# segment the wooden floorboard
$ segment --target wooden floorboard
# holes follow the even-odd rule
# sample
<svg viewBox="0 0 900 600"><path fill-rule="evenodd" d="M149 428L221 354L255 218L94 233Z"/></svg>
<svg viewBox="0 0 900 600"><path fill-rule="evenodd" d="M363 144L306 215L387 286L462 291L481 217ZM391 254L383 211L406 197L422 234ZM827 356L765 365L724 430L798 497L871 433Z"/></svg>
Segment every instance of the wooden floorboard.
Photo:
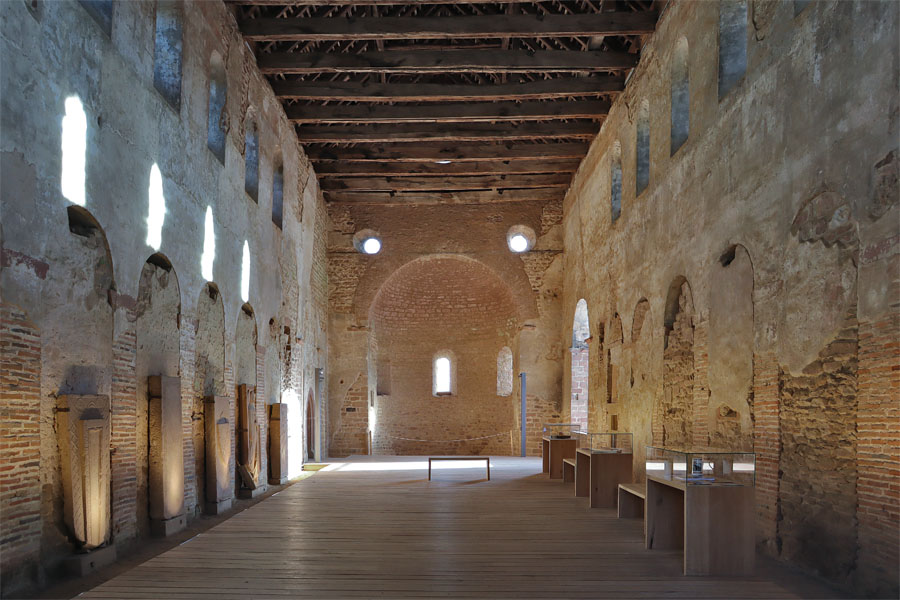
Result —
<svg viewBox="0 0 900 600"><path fill-rule="evenodd" d="M492 481L485 480L483 463L435 463L432 482L427 480L427 459L404 457L354 460L325 469L184 543L79 596L83 598L148 598L174 600L186 598L486 598L759 598L836 597L834 591L798 575L767 566L765 576L735 579L685 577L681 575L681 553L644 550L641 520L617 519L614 509L590 509L586 498L574 498L572 486L540 474L540 459L492 458Z"/></svg>

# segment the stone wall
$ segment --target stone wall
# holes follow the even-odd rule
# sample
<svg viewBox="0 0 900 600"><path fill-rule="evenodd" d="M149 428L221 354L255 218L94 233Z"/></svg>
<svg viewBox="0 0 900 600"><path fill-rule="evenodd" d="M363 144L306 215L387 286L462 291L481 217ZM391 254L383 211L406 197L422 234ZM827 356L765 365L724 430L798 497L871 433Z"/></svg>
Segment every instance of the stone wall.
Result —
<svg viewBox="0 0 900 600"><path fill-rule="evenodd" d="M234 380L252 376L266 404L313 389L315 368L324 369L327 353L326 214L316 178L280 106L240 36L230 11L221 2L186 2L181 6L183 30L180 94L163 96L154 80L156 1L114 2L110 28L95 20L81 2L68 1L0 4L2 87L6 91L0 122L0 213L0 282L3 292L2 355L3 439L0 499L3 521L0 574L3 596L46 582L76 548L63 521L61 471L53 422L58 394L109 394L111 403L112 543L124 549L148 535L147 376L160 374L181 377L186 507L191 519L203 503L202 394L234 395ZM210 79L216 63L222 67L227 88L223 115L224 155L207 148ZM244 131L247 119L255 121L259 135L259 191L255 200L245 193ZM262 335L237 332L242 304L242 251L245 241L250 251L249 302ZM78 140L61 130L79 105L84 114L83 168L72 177L71 156L78 156ZM284 220L281 228L272 223L272 170L284 167ZM289 344L292 351L286 374L274 369ZM213 229L207 236L206 213L211 212Z"/></svg>
<svg viewBox="0 0 900 600"><path fill-rule="evenodd" d="M619 429L635 432L636 459L644 446L656 442L753 449L757 457L756 488L758 541L765 552L845 586L852 595L897 595L900 446L897 400L900 383L900 349L886 340L898 331L900 252L897 173L898 5L884 2L769 2L757 0L746 2L747 67L720 98L717 76L719 2L669 3L624 93L617 100L575 178L564 203L564 307L584 297L592 313L592 336L602 339L605 326L593 315L635 314L632 324L624 320L623 362L617 361L608 344L591 346L591 398L607 394L607 363L632 366L618 378ZM677 53L687 55L689 126L686 142L672 146L672 122L684 125L685 115L672 116L672 82ZM635 163L638 115L645 99L650 109L650 182L637 194ZM621 217L611 221L611 164L618 146L623 167ZM689 285L691 302L671 311L672 282ZM592 402L590 423L605 424L609 410ZM572 332L563 324L558 338L567 344ZM863 42L854 31L869 31Z"/></svg>

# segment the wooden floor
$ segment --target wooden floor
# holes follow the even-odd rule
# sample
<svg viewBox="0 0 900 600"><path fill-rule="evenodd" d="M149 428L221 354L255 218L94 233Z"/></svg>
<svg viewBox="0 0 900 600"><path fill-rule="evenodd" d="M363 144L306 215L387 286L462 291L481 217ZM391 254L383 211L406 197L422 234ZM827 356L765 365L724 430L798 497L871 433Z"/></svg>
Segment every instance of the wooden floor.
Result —
<svg viewBox="0 0 900 600"><path fill-rule="evenodd" d="M540 459L492 458L492 480L487 482L483 463L435 463L433 479L427 482L427 460L413 457L379 457L336 464L254 506L210 530L89 591L79 598L335 598L455 597L500 598L756 598L835 597L835 591L765 561L753 579L688 578L681 575L681 554L644 550L641 520L618 520L613 509L590 509L586 498L574 498L572 486L540 474Z"/></svg>

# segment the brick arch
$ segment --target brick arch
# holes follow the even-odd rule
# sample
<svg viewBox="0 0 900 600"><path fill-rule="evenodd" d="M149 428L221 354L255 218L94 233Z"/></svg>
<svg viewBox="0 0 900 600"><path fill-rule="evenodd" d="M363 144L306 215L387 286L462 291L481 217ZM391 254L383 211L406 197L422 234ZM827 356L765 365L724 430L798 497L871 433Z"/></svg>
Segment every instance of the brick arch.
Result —
<svg viewBox="0 0 900 600"><path fill-rule="evenodd" d="M368 319L377 297L389 280L404 273L403 269L431 261L445 259L451 259L475 266L479 266L484 270L485 276L501 282L511 295L516 308L517 315L521 320L537 317L537 306L531 285L519 258L511 255L515 262L508 264L507 260L499 259L490 263L464 255L435 254L416 258L405 262L380 258L366 269L359 279L353 296L353 312L359 320Z"/></svg>
<svg viewBox="0 0 900 600"><path fill-rule="evenodd" d="M414 260L397 269L381 286L369 309L370 328L377 350L369 359L377 364L389 364L390 402L379 403L373 442L375 453L418 455L429 453L458 454L508 454L512 453L510 432L515 428L514 405L510 398L497 395L497 348L513 345L520 321L519 305L506 282L482 262L459 256L439 255ZM433 386L434 359L445 354L453 356L451 363L453 381L451 394L435 396Z"/></svg>

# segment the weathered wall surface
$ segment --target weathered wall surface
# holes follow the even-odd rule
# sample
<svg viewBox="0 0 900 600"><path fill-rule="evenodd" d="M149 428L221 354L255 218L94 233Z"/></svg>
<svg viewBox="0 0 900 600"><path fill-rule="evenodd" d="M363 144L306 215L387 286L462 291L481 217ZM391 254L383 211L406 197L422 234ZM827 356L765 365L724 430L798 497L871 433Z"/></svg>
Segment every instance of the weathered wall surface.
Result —
<svg viewBox="0 0 900 600"><path fill-rule="evenodd" d="M607 398L607 352L615 365L631 364L631 375L617 374L617 404L591 403L591 423L604 423L617 410L620 430L633 431L638 452L652 442L751 449L757 453L758 541L768 552L863 594L897 595L900 452L900 361L895 341L900 312L897 162L898 116L898 4L885 2L771 2L756 0L747 3L747 65L744 76L720 99L717 78L719 3L713 2L670 3L637 68L581 166L565 201L565 268L563 304L571 312L579 298L587 299L594 339L608 338L615 314L635 316L623 321L625 362L617 362L611 343L591 344L591 398ZM672 152L670 81L677 47L687 48L690 116L688 141ZM644 99L650 107L650 186L635 194L636 119ZM610 162L617 142L622 146L623 186L621 217L612 222ZM672 285L690 292L690 302L672 303ZM567 341L572 334L565 319L559 338Z"/></svg>
<svg viewBox="0 0 900 600"><path fill-rule="evenodd" d="M53 424L58 394L108 394L111 400L112 540L120 548L147 534L147 375L181 376L182 391L186 508L191 519L202 504L202 438L191 434L204 415L196 397L212 392L234 398L236 379L254 379L266 402L305 396L304 389L313 389L315 368L326 368L325 212L316 178L267 82L260 76L227 8L220 2L184 2L180 102L170 104L154 85L156 2L114 2L108 32L79 2L8 2L0 4L2 101L0 159L2 325L0 329L3 438L0 481L2 578L3 594L45 580L74 549L63 523L59 455ZM83 210L61 192L63 117L69 97L78 97L86 117ZM223 117L224 160L207 148L210 79L214 60L221 60L227 86ZM256 202L244 192L244 131L249 118L257 123L260 141L259 192ZM246 240L250 251L249 297L260 336L236 332L241 308L242 249ZM201 269L207 206L212 209L215 246L212 275L218 298L210 299ZM272 172L279 164L284 166L284 228L272 223ZM154 212L149 201L154 184L153 165L159 166L165 213ZM162 218L161 239L150 244L147 232Z"/></svg>
<svg viewBox="0 0 900 600"><path fill-rule="evenodd" d="M561 412L560 378L564 347L553 340L560 318L561 213L559 204L525 202L475 206L447 206L389 207L332 205L329 241L329 389L330 453L336 456L365 451L370 432L375 453L420 454L429 452L515 454L519 452L519 378L515 376L512 395L497 394L497 357L503 347L512 349L514 373L528 373L528 452L539 453L540 423ZM452 353L455 377L453 395L433 396L433 361L440 352ZM517 256L507 248L506 233L515 224L532 228L538 238L532 251ZM383 248L375 257L361 254L351 245L354 232L371 228L382 238Z"/></svg>

